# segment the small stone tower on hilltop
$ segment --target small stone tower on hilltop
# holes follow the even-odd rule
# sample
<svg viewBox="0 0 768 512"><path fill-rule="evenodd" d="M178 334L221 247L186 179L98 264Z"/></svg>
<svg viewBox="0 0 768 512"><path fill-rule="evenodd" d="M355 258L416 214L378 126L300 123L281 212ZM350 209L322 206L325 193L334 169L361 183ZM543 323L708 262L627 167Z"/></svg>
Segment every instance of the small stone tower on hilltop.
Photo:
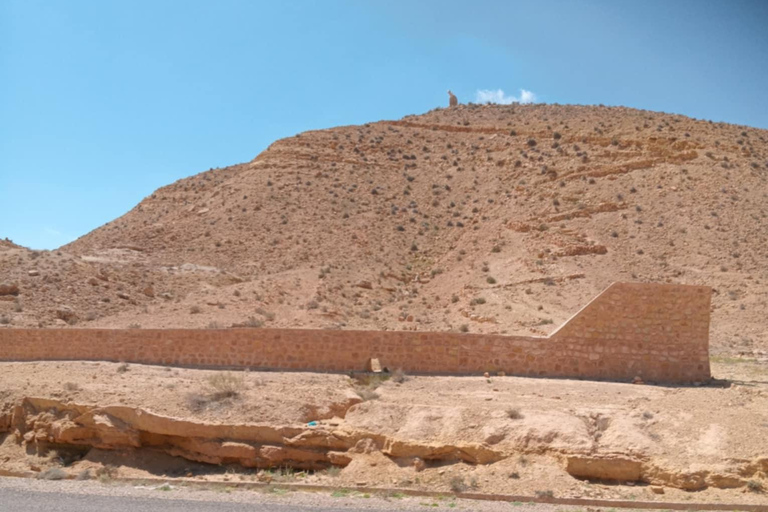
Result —
<svg viewBox="0 0 768 512"><path fill-rule="evenodd" d="M458 101L456 96L449 90L447 92L449 96L449 107L453 107L458 105Z"/></svg>

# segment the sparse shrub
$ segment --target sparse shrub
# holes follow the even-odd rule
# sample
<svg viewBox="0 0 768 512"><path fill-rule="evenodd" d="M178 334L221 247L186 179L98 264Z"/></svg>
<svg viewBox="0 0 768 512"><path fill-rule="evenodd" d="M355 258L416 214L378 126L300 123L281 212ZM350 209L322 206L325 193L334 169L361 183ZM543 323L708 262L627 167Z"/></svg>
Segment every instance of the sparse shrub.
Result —
<svg viewBox="0 0 768 512"><path fill-rule="evenodd" d="M66 382L63 386L66 391L74 392L75 391L79 391L80 389L79 385L75 383L71 382Z"/></svg>
<svg viewBox="0 0 768 512"><path fill-rule="evenodd" d="M491 276L488 276L486 280L488 284L492 284L490 285L496 284L496 279Z"/></svg>
<svg viewBox="0 0 768 512"><path fill-rule="evenodd" d="M501 247L498 245L494 245L491 250L492 253L497 253L501 252Z"/></svg>
<svg viewBox="0 0 768 512"><path fill-rule="evenodd" d="M467 333L469 330L469 328L467 324L462 324L459 329L461 333Z"/></svg>
<svg viewBox="0 0 768 512"><path fill-rule="evenodd" d="M527 145L532 148L536 146L537 144L536 140L532 138L530 138L529 140L528 138Z"/></svg>
<svg viewBox="0 0 768 512"><path fill-rule="evenodd" d="M118 476L118 468L114 465L108 464L98 469L97 469L95 473L98 478L100 482L104 483L112 480Z"/></svg>
<svg viewBox="0 0 768 512"><path fill-rule="evenodd" d="M539 325L549 325L554 323L555 322L551 319L542 319L539 323Z"/></svg>
<svg viewBox="0 0 768 512"><path fill-rule="evenodd" d="M404 371L400 368L397 368L392 374L391 380L396 383L402 383L406 381L407 380L407 376Z"/></svg>
<svg viewBox="0 0 768 512"><path fill-rule="evenodd" d="M538 490L536 491L535 492L535 496L538 498L553 498L554 494L552 490Z"/></svg>
<svg viewBox="0 0 768 512"><path fill-rule="evenodd" d="M132 323L127 327L130 329L141 329L141 325L137 323Z"/></svg>
<svg viewBox="0 0 768 512"><path fill-rule="evenodd" d="M256 313L262 316L268 321L273 321L275 318L275 313L271 312L268 311L261 307L257 307L255 310Z"/></svg>
<svg viewBox="0 0 768 512"><path fill-rule="evenodd" d="M263 326L263 321L260 320L252 316L245 321L243 325L246 327L255 328L259 328Z"/></svg>
<svg viewBox="0 0 768 512"><path fill-rule="evenodd" d="M519 408L509 407L506 411L507 416L511 419L516 420L523 419L524 417Z"/></svg>
<svg viewBox="0 0 768 512"><path fill-rule="evenodd" d="M14 312L19 313L23 311L23 307L19 299L15 299L13 308Z"/></svg>
<svg viewBox="0 0 768 512"><path fill-rule="evenodd" d="M229 372L221 372L213 375L207 378L206 381L208 385L213 391L212 395L217 399L229 398L238 396L245 386L245 381L242 375Z"/></svg>
<svg viewBox="0 0 768 512"><path fill-rule="evenodd" d="M341 472L341 468L337 466L330 466L325 470L325 474L330 477L334 478L338 477Z"/></svg>
<svg viewBox="0 0 768 512"><path fill-rule="evenodd" d="M11 319L8 315L2 314L4 315L0 315L0 324L5 325L7 325L11 323Z"/></svg>
<svg viewBox="0 0 768 512"><path fill-rule="evenodd" d="M467 491L468 487L463 477L458 475L451 478L450 483L450 487L452 491L458 493L462 493Z"/></svg>
<svg viewBox="0 0 768 512"><path fill-rule="evenodd" d="M62 480L68 478L68 474L63 470L59 468L53 467L55 468L50 468L38 474L37 477L38 479L49 480Z"/></svg>
<svg viewBox="0 0 768 512"><path fill-rule="evenodd" d="M129 366L128 364L123 362L118 366L116 371L119 373L124 373L128 371L129 370Z"/></svg>
<svg viewBox="0 0 768 512"><path fill-rule="evenodd" d="M221 326L218 322L214 321L213 321L209 323L207 327L209 329L220 329L221 327Z"/></svg>
<svg viewBox="0 0 768 512"><path fill-rule="evenodd" d="M317 301L313 300L306 304L306 309L309 310L319 309L319 304Z"/></svg>
<svg viewBox="0 0 768 512"><path fill-rule="evenodd" d="M91 311L86 313L85 318L86 321L91 321L96 320L96 319L98 316L96 312Z"/></svg>
<svg viewBox="0 0 768 512"><path fill-rule="evenodd" d="M185 402L188 409L195 412L203 411L207 408L211 401L209 398L202 394L198 393L190 392L185 395Z"/></svg>
<svg viewBox="0 0 768 512"><path fill-rule="evenodd" d="M190 314L198 314L202 311L200 307L196 305L195 305L190 308Z"/></svg>
<svg viewBox="0 0 768 512"><path fill-rule="evenodd" d="M756 480L749 480L747 483L747 489L751 492L759 493L763 491L763 487L762 483Z"/></svg>
<svg viewBox="0 0 768 512"><path fill-rule="evenodd" d="M206 379L206 383L207 389L205 393L192 392L185 394L185 401L187 408L195 412L203 411L215 404L220 405L227 403L227 400L235 398L239 396L245 387L245 381L243 377L229 372L223 372L212 375Z"/></svg>
<svg viewBox="0 0 768 512"><path fill-rule="evenodd" d="M86 469L78 473L78 474L75 479L79 481L90 480L92 477L90 469Z"/></svg>
<svg viewBox="0 0 768 512"><path fill-rule="evenodd" d="M471 300L470 303L471 306L478 305L482 305L486 303L486 299L482 297L478 297Z"/></svg>

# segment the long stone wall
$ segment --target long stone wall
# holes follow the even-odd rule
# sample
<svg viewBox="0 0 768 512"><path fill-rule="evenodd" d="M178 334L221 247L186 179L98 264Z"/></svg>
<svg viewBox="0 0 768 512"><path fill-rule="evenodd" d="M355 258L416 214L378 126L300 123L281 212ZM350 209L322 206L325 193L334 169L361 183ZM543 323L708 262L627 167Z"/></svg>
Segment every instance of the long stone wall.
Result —
<svg viewBox="0 0 768 512"><path fill-rule="evenodd" d="M0 361L61 360L98 360L187 366L330 371L363 370L370 358L377 358L389 369L401 368L406 372L430 374L468 374L503 371L510 375L563 377L628 381L637 376L648 382L673 383L703 382L710 378L708 342L711 291L710 287L629 283L614 283L548 337L530 337L430 332L279 329L138 329L116 330L88 329L0 329Z"/></svg>

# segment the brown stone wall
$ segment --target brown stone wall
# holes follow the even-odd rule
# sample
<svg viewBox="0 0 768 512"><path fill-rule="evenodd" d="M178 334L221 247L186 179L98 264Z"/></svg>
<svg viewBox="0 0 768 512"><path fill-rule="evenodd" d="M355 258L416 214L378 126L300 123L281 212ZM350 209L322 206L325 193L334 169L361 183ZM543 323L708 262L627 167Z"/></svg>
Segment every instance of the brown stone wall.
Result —
<svg viewBox="0 0 768 512"><path fill-rule="evenodd" d="M533 337L406 331L366 331L283 329L226 329L184 330L131 329L125 330L80 329L0 329L0 361L45 360L98 360L208 367L243 367L269 369L335 371L363 370L369 358L376 357L389 369L401 368L406 372L431 374L463 374L504 371L508 374L629 381L637 375L650 382L683 383L709 380L708 335L711 291L708 287L616 283L608 288L549 337Z"/></svg>

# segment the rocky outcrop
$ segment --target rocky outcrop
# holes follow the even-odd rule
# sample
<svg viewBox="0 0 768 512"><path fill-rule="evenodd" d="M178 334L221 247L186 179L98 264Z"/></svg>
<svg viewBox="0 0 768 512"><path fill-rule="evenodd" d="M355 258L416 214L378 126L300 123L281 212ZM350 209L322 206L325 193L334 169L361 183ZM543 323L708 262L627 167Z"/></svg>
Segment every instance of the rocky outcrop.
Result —
<svg viewBox="0 0 768 512"><path fill-rule="evenodd" d="M197 422L163 416L139 409L121 406L98 407L81 405L40 398L25 398L4 421L0 417L0 429L14 429L19 441L29 444L78 445L110 450L130 448L154 448L195 461L217 464L239 464L246 467L264 467L285 466L303 469L320 469L331 465L346 466L351 460L350 454L358 453L357 446L366 444L392 458L418 457L425 460L457 461L484 464L502 459L505 455L477 443L461 443L446 445L394 439L364 431L351 431L327 426L281 426L246 424L225 425Z"/></svg>
<svg viewBox="0 0 768 512"><path fill-rule="evenodd" d="M596 453L594 448L574 447L525 443L496 449L498 445L473 442L431 442L421 439L405 439L361 429L349 429L322 422L318 425L215 424L162 416L137 408L122 406L92 406L41 398L26 398L13 406L0 409L0 432L13 432L19 442L43 450L50 445L117 450L150 448L195 461L213 464L236 464L252 468L289 467L300 469L322 469L331 466L347 466L357 455L378 452L390 458L409 461L415 465L424 465L426 461L463 462L471 464L489 464L523 453L536 453L562 460L567 473L579 479L645 483L691 490L744 487L749 480L766 478L768 474L768 456L749 460L728 460L719 465L693 465L683 468L673 467L673 463L656 460L642 454Z"/></svg>
<svg viewBox="0 0 768 512"><path fill-rule="evenodd" d="M581 479L626 482L642 482L652 485L673 487L691 491L698 491L709 487L720 488L736 488L745 486L750 479L763 478L768 474L768 457L763 457L750 461L731 461L727 464L693 466L685 468L677 468L664 465L660 462L617 455L593 456L576 455L565 457L565 467L567 472L573 476Z"/></svg>

